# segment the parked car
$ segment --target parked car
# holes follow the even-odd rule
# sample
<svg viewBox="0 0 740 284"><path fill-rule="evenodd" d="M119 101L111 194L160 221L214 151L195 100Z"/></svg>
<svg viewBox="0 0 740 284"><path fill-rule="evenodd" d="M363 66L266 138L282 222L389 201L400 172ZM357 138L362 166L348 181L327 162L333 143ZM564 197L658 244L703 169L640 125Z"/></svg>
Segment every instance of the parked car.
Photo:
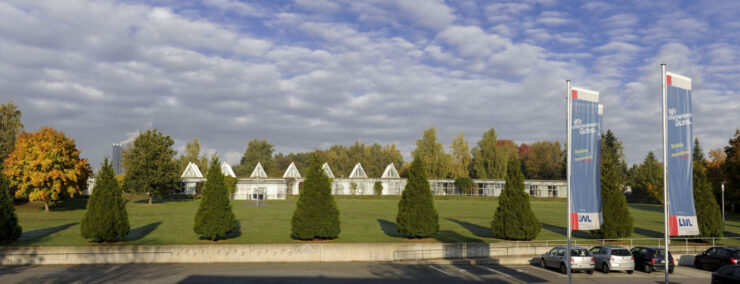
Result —
<svg viewBox="0 0 740 284"><path fill-rule="evenodd" d="M579 246L571 246L571 258L570 256L571 271L584 271L589 274L592 274L594 270L594 259L588 250ZM542 255L540 262L542 268L552 267L559 268L562 274L567 274L566 257L567 246L557 246L547 253Z"/></svg>
<svg viewBox="0 0 740 284"><path fill-rule="evenodd" d="M665 270L665 249L661 248L646 246L639 246L631 249L630 251L634 257L635 267L641 269L646 273L650 273L657 270ZM673 273L674 267L675 266L673 258L669 251L668 257L669 273Z"/></svg>
<svg viewBox="0 0 740 284"><path fill-rule="evenodd" d="M628 249L617 246L596 246L589 250L595 260L595 267L608 274L611 271L625 271L629 274L633 273L635 266L634 258Z"/></svg>
<svg viewBox="0 0 740 284"><path fill-rule="evenodd" d="M736 265L727 265L722 267L717 271L712 273L711 282L713 284L725 284L725 283L729 284L740 283L740 266Z"/></svg>
<svg viewBox="0 0 740 284"><path fill-rule="evenodd" d="M695 268L700 269L706 269L715 270L726 265L737 264L740 257L740 249L732 247L712 247L700 254L695 256L694 264Z"/></svg>

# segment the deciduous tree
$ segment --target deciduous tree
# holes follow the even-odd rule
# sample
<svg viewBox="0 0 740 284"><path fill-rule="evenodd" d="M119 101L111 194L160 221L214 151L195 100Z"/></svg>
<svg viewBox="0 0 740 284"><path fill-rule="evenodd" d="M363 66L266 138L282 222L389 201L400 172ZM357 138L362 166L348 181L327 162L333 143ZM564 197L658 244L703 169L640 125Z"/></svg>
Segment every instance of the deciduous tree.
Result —
<svg viewBox="0 0 740 284"><path fill-rule="evenodd" d="M501 170L505 168L505 165L497 164L496 155L496 147L497 137L495 129L491 128L483 134L482 138L478 141L476 146L472 149L472 176L477 179L502 179L505 175L505 171Z"/></svg>
<svg viewBox="0 0 740 284"><path fill-rule="evenodd" d="M32 201L44 201L45 209L48 212L50 202L56 201L79 194L87 187L87 179L90 173L90 168L86 159L80 159L80 152L76 147L74 139L66 137L64 133L49 127L43 127L38 132L30 133L22 132L17 139L14 150L5 161L3 172L10 182L10 186L17 189L15 193L16 197L27 197Z"/></svg>
<svg viewBox="0 0 740 284"><path fill-rule="evenodd" d="M177 152L172 148L174 141L170 136L166 136L155 129L139 133L139 136L134 140L133 145L127 153L124 160L126 168L126 174L124 178L124 190L128 192L143 193L149 195L149 203L151 206L153 198L162 198L171 195L178 187L181 173L178 173L176 164L174 158Z"/></svg>
<svg viewBox="0 0 740 284"><path fill-rule="evenodd" d="M437 143L437 136L438 132L435 127L430 127L429 129L425 130L422 138L416 141L417 148L412 153L413 159L421 159L426 166L426 175L431 178L446 178L450 175L451 161L451 157L444 151L444 147L442 143Z"/></svg>
<svg viewBox="0 0 740 284"><path fill-rule="evenodd" d="M236 166L236 174L239 176L248 176L258 163L260 163L265 171L265 172L269 174L273 168L274 164L273 159L274 145L270 143L265 139L261 140L256 139L250 140L238 166Z"/></svg>
<svg viewBox="0 0 740 284"><path fill-rule="evenodd" d="M726 160L724 166L727 183L726 187L725 196L727 204L730 205L732 211L735 212L740 206L736 206L740 203L740 129L737 129L733 138L729 140L729 145L725 147Z"/></svg>
<svg viewBox="0 0 740 284"><path fill-rule="evenodd" d="M527 176L532 179L542 179L547 180L560 179L564 178L563 173L565 157L565 152L558 141L539 141L530 145L529 149L527 153L527 158L524 162Z"/></svg>
<svg viewBox="0 0 740 284"><path fill-rule="evenodd" d="M13 150L15 146L17 136L20 134L23 129L23 125L21 122L21 111L17 109L13 101L11 101L4 104L0 105L0 170L3 166L3 162Z"/></svg>
<svg viewBox="0 0 740 284"><path fill-rule="evenodd" d="M182 173L190 162L196 164L201 172L208 172L209 158L206 154L201 155L201 147L198 138L194 138L192 141L187 143L184 150L184 154L180 156L177 162L178 168L178 172Z"/></svg>
<svg viewBox="0 0 740 284"><path fill-rule="evenodd" d="M452 159L451 166L451 176L456 179L470 176L469 172L470 164L472 160L467 140L462 131L458 136L454 138L450 146L451 155Z"/></svg>

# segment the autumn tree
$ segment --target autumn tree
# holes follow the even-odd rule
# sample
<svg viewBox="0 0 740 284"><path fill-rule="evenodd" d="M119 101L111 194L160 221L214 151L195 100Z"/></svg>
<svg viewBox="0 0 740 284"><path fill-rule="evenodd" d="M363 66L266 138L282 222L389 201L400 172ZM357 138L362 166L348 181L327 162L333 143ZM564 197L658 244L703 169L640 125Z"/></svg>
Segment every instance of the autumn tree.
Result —
<svg viewBox="0 0 740 284"><path fill-rule="evenodd" d="M153 198L162 198L170 195L177 189L180 178L174 158L176 152L172 147L174 143L173 139L154 129L139 133L139 136L134 140L133 145L127 153L125 158L126 172L123 185L125 191L145 194L149 194L149 203L151 206Z"/></svg>
<svg viewBox="0 0 740 284"><path fill-rule="evenodd" d="M424 131L422 139L416 141L417 148L412 153L413 159L421 159L426 167L425 166L426 173L429 178L446 178L449 176L451 165L451 157L446 153L445 153L443 144L437 142L437 136L438 132L435 127L431 127Z"/></svg>
<svg viewBox="0 0 740 284"><path fill-rule="evenodd" d="M184 150L184 154L180 156L177 161L178 167L178 173L182 173L190 162L196 164L201 172L204 173L208 171L209 158L205 154L201 155L201 147L198 138L194 138L192 141L187 143Z"/></svg>
<svg viewBox="0 0 740 284"><path fill-rule="evenodd" d="M709 159L706 164L707 177L711 184L713 193L715 198L721 207L721 185L726 181L724 169L724 166L727 156L722 148L717 148L709 151Z"/></svg>
<svg viewBox="0 0 740 284"><path fill-rule="evenodd" d="M94 242L107 242L124 239L129 233L130 227L124 199L122 195L123 192L115 179L115 174L112 164L105 158L97 174L95 186L87 204L87 209L84 217L81 223L81 236Z"/></svg>
<svg viewBox="0 0 740 284"><path fill-rule="evenodd" d="M726 202L730 207L733 212L735 212L737 204L740 204L740 129L737 129L733 138L729 140L729 145L725 147L726 161L725 159L724 168L727 184L725 194Z"/></svg>
<svg viewBox="0 0 740 284"><path fill-rule="evenodd" d="M17 109L13 101L11 101L4 104L0 105L0 169L3 169L3 162L13 150L15 146L17 136L20 134L23 129L23 125L20 120L21 116L21 111Z"/></svg>
<svg viewBox="0 0 740 284"><path fill-rule="evenodd" d="M274 145L270 143L265 139L261 140L256 139L248 141L246 149L241 159L239 164L235 167L237 176L248 176L258 163L260 163L265 171L265 172L269 174L273 168L274 164L273 159Z"/></svg>
<svg viewBox="0 0 740 284"><path fill-rule="evenodd" d="M87 187L87 179L91 171L86 159L80 159L80 152L76 147L74 139L66 137L64 133L49 127L43 127L37 132L31 133L23 132L18 136L14 150L5 161L3 172L10 182L10 186L17 189L15 193L16 197L27 197L32 201L42 201L45 206L45 211L49 211L49 203L53 202L79 194Z"/></svg>
<svg viewBox="0 0 740 284"><path fill-rule="evenodd" d="M472 160L467 140L464 135L464 132L460 132L458 136L454 138L450 146L451 155L452 159L451 166L451 176L456 179L470 176L469 171L470 164Z"/></svg>
<svg viewBox="0 0 740 284"><path fill-rule="evenodd" d="M472 151L472 162L471 169L472 177L478 179L502 179L505 175L504 169L505 165L497 164L496 155L496 149L497 135L495 129L492 128L485 132Z"/></svg>
<svg viewBox="0 0 740 284"><path fill-rule="evenodd" d="M563 173L565 157L566 154L558 141L539 141L529 145L529 148L527 152L527 157L524 162L527 175L529 179L540 179L547 180L560 179L564 178Z"/></svg>

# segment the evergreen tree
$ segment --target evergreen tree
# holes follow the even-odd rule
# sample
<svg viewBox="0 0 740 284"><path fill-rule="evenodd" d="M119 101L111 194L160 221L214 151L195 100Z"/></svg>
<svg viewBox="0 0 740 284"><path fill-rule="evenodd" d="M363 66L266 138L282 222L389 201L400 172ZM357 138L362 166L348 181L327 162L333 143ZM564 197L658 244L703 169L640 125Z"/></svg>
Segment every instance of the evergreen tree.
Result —
<svg viewBox="0 0 740 284"><path fill-rule="evenodd" d="M22 233L22 227L18 224L18 220L12 199L10 194L9 183L1 173L0 175L0 244L8 244L14 241L20 237Z"/></svg>
<svg viewBox="0 0 740 284"><path fill-rule="evenodd" d="M162 198L171 194L177 189L180 181L180 174L177 170L177 166L175 160L176 151L172 149L174 141L170 136L166 136L155 129L139 133L139 136L134 140L133 145L124 157L125 169L126 170L123 185L124 189L128 192L144 193L149 195L149 204L152 204L153 198Z"/></svg>
<svg viewBox="0 0 740 284"><path fill-rule="evenodd" d="M511 240L533 240L541 230L541 224L537 219L534 213L531 209L529 198L524 191L524 180L519 159L514 155L508 162L505 187L499 199L499 205L496 210L491 224L494 237Z"/></svg>
<svg viewBox="0 0 740 284"><path fill-rule="evenodd" d="M619 179L620 172L622 172L623 156L621 143L610 130L601 138L601 195L603 223L599 230L592 231L593 234L608 239L629 237L633 231L633 220L626 203L626 198L621 189L621 183Z"/></svg>
<svg viewBox="0 0 740 284"><path fill-rule="evenodd" d="M725 151L726 157L724 167L725 178L727 182L725 194L726 202L726 206L729 205L729 210L733 212L737 212L736 204L740 206L740 129L737 129L733 138L729 140L728 146L725 146Z"/></svg>
<svg viewBox="0 0 740 284"><path fill-rule="evenodd" d="M437 233L439 229L439 225L438 214L434 206L432 194L426 173L427 173L423 159L415 158L412 163L409 170L407 182L398 205L398 210L396 218L396 222L399 233L410 238L423 238Z"/></svg>
<svg viewBox="0 0 740 284"><path fill-rule="evenodd" d="M704 167L697 161L695 160L693 170L693 183L694 189L693 193L697 217L698 224L700 231L700 237L722 237L722 217L720 208L713 195L711 184L708 179Z"/></svg>
<svg viewBox="0 0 740 284"><path fill-rule="evenodd" d="M125 205L125 201L122 196L122 192L115 178L115 174L112 165L107 158L105 158L98 173L93 191L88 201L85 215L81 223L81 234L83 238L96 242L107 242L124 239L128 234L130 229L128 217Z"/></svg>
<svg viewBox="0 0 740 284"><path fill-rule="evenodd" d="M225 236L236 228L237 222L230 203L226 186L224 180L224 176L220 168L220 163L218 157L213 157L206 176L206 180L198 210L195 217L194 227L194 231L202 238L214 241Z"/></svg>
<svg viewBox="0 0 740 284"><path fill-rule="evenodd" d="M333 239L337 238L341 231L339 217L339 212L334 199L331 193L331 183L329 178L321 168L323 163L319 160L318 155L314 154L307 170L307 174L305 178L303 189L300 193L295 210L292 217L292 225L291 230L293 238L301 240L326 239Z"/></svg>
<svg viewBox="0 0 740 284"><path fill-rule="evenodd" d="M705 162L705 157L698 138L695 138L693 147L692 156L693 161L698 162L700 166L704 166Z"/></svg>

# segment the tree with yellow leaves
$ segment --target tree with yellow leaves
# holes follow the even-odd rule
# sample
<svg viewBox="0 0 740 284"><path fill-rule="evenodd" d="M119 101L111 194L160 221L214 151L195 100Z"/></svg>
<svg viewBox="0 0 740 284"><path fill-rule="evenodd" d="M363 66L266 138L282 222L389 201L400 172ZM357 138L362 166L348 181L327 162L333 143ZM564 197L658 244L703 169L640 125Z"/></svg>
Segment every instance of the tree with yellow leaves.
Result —
<svg viewBox="0 0 740 284"><path fill-rule="evenodd" d="M45 206L45 211L49 212L49 203L58 201L66 196L71 197L80 193L87 185L86 181L91 171L86 159L80 159L80 152L76 147L74 139L66 137L64 133L49 127L43 127L38 132L32 133L22 132L17 139L14 149L5 161L3 173L9 181L11 186L17 189L15 197L28 197L30 201L43 201Z"/></svg>

